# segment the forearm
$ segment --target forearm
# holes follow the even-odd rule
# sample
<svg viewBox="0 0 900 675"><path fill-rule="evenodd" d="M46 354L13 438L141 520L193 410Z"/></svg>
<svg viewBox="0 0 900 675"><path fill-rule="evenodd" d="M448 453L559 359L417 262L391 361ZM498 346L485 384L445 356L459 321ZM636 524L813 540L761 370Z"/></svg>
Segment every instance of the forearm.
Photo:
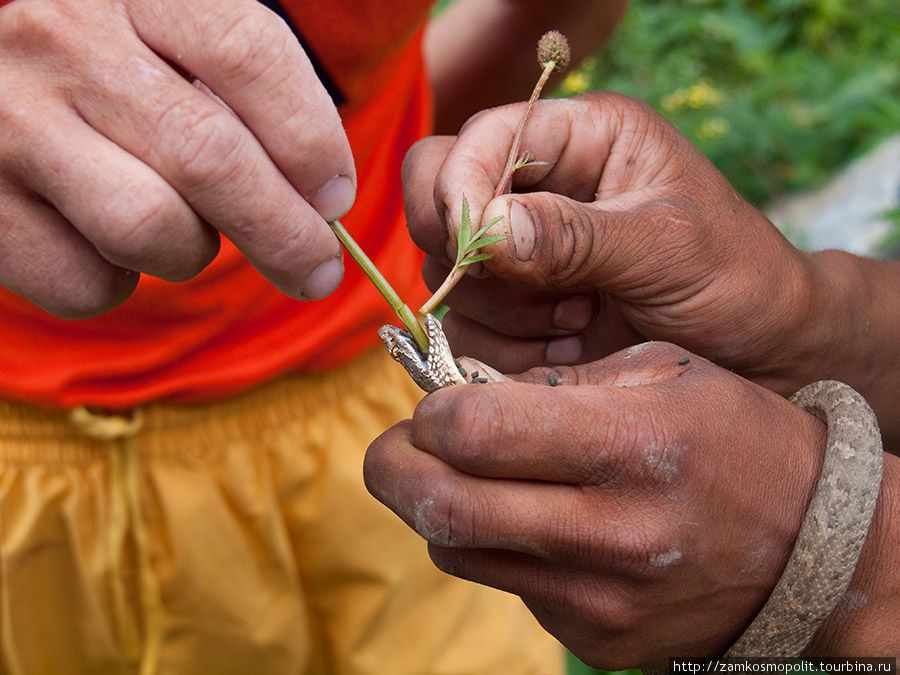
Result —
<svg viewBox="0 0 900 675"><path fill-rule="evenodd" d="M425 54L436 99L436 132L455 134L468 117L482 109L527 98L540 72L536 59L536 42L545 31L553 29L563 32L569 40L575 64L598 49L613 32L624 11L627 0L569 0L553 3L530 0L458 0L431 22L425 39Z"/></svg>

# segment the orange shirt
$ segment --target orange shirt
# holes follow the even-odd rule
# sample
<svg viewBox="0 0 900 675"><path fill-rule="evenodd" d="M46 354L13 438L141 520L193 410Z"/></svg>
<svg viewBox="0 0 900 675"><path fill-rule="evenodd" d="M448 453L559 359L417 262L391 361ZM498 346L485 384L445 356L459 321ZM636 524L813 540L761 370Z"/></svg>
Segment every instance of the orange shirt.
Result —
<svg viewBox="0 0 900 675"><path fill-rule="evenodd" d="M0 396L56 407L87 403L117 408L152 400L199 401L224 396L287 371L318 371L340 365L377 342L377 327L386 322L397 323L391 310L349 257L345 257L346 277L331 297L317 302L296 302L272 288L229 242L223 240L222 252L208 268L190 282L174 284L143 276L133 296L119 307L100 317L75 321L58 319L2 288L0 294ZM400 166L407 147L429 131L432 110L419 43L430 3L418 0L384 3L373 0L282 0L283 10L344 101L340 108L358 169L357 203L342 221L410 306L426 296L420 277L421 256L409 239L402 209Z"/></svg>

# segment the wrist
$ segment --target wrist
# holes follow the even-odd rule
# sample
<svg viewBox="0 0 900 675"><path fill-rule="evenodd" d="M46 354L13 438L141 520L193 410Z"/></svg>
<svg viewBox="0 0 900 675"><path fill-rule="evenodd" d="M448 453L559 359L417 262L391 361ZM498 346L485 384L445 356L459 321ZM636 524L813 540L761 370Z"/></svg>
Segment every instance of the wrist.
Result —
<svg viewBox="0 0 900 675"><path fill-rule="evenodd" d="M743 375L783 395L789 395L804 385L817 380L834 379L847 383L863 395L876 412L887 449L900 447L900 415L897 411L897 397L900 393L900 361L897 357L897 336L900 332L900 313L893 308L900 306L900 264L859 257L846 252L829 250L815 253L799 253L787 275L778 275L779 286L768 309L766 335L760 342L762 355L756 354L747 368L737 367Z"/></svg>
<svg viewBox="0 0 900 675"><path fill-rule="evenodd" d="M897 413L897 397L900 392L900 361L897 357L897 336L900 332L900 313L896 309L900 304L900 264L863 258L841 251L823 251L808 256L816 270L812 299L800 337L804 352L795 372L807 381L833 379L847 383L862 394L876 412L887 450L895 450L900 433L900 417Z"/></svg>

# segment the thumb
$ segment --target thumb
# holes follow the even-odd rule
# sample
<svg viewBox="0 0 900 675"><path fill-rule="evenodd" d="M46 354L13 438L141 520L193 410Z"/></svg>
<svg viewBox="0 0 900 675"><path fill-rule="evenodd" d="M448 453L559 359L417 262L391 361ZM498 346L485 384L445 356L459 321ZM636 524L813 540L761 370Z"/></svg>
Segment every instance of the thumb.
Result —
<svg viewBox="0 0 900 675"><path fill-rule="evenodd" d="M493 199L485 208L483 222L499 217L490 234L506 235L504 240L485 249L494 255L485 265L500 278L538 288L559 289L583 286L600 287L610 291L632 279L639 270L657 267L665 260L660 255L670 253L672 246L690 242L687 219L677 219L682 228L668 229L665 236L671 240L663 243L653 230L659 231L657 209L652 202L644 202L629 209L627 202L635 200L627 195L599 202L586 203L548 192L506 195Z"/></svg>
<svg viewBox="0 0 900 675"><path fill-rule="evenodd" d="M506 239L485 249L494 256L484 265L500 278L538 289L553 291L589 287L602 290L627 302L642 303L652 299L657 305L675 301L704 287L717 272L730 264L736 252L735 246L722 241L694 200L663 187L646 187L588 203L550 192L505 195L494 199L485 207L484 220L500 216L491 234L506 234Z"/></svg>

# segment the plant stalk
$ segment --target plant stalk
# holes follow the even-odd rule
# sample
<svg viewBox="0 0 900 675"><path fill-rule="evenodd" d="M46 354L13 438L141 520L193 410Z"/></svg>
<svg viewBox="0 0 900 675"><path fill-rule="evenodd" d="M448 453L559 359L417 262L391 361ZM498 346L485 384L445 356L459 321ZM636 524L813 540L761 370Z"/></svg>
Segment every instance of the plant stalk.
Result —
<svg viewBox="0 0 900 675"><path fill-rule="evenodd" d="M556 62L551 60L545 63L540 77L527 103L526 109L521 118L508 155L506 165L494 193L494 198L507 193L511 187L512 178L519 160L521 143L524 131L539 97L550 75L556 67Z"/></svg>
<svg viewBox="0 0 900 675"><path fill-rule="evenodd" d="M422 352L427 353L429 346L429 340L422 326L417 319L415 314L402 300L383 275L352 237L339 220L329 221L329 225L341 243L353 259L372 282L403 323Z"/></svg>
<svg viewBox="0 0 900 675"><path fill-rule="evenodd" d="M441 304L446 296L455 286L465 274L465 268L455 267L444 280L441 285L419 310L421 315L434 312L437 307Z"/></svg>

